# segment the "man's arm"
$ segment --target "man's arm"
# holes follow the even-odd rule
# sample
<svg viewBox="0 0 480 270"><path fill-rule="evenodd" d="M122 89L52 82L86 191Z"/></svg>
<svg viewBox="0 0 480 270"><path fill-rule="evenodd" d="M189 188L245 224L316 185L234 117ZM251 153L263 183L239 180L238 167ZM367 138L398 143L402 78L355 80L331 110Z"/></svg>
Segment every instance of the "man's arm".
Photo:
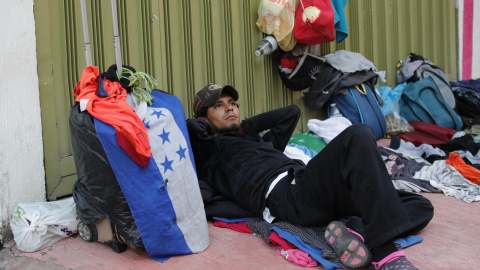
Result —
<svg viewBox="0 0 480 270"><path fill-rule="evenodd" d="M214 142L215 133L215 129L213 125L209 124L203 119L187 119L187 127L191 144L192 150L194 154L195 161L197 169L197 173L199 173L205 161L209 159L211 154L212 146Z"/></svg>
<svg viewBox="0 0 480 270"><path fill-rule="evenodd" d="M289 106L277 109L260 114L245 120L242 123L243 128L245 133L251 133L249 132L258 133L269 129L269 131L262 137L264 141L271 142L275 148L283 152L287 144L295 129L301 114L300 108L296 105L291 105Z"/></svg>

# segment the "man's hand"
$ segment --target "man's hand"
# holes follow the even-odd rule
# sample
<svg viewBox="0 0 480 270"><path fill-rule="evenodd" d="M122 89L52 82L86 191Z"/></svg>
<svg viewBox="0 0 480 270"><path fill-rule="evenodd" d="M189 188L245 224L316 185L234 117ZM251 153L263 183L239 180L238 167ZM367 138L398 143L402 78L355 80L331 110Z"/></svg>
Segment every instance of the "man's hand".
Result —
<svg viewBox="0 0 480 270"><path fill-rule="evenodd" d="M194 119L188 119L187 122L187 126L189 130L189 134L190 133L198 134L199 136L204 138L213 135L217 134L216 133L215 127L204 120L205 119L198 118Z"/></svg>
<svg viewBox="0 0 480 270"><path fill-rule="evenodd" d="M377 146L379 146L390 147L391 143L391 139L387 138L381 138L377 140Z"/></svg>

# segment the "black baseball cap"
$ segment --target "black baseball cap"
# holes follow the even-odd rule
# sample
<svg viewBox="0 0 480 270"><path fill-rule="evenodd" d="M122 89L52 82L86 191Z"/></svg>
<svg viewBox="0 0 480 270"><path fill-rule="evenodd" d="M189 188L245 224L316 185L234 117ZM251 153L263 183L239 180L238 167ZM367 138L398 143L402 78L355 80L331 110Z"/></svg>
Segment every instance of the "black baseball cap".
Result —
<svg viewBox="0 0 480 270"><path fill-rule="evenodd" d="M233 97L236 102L239 97L237 90L233 86L229 85L222 85L224 86L218 84L210 83L197 93L195 97L193 105L193 109L195 117L198 117L206 114L206 110L210 107L214 105L220 97L221 93L226 93Z"/></svg>

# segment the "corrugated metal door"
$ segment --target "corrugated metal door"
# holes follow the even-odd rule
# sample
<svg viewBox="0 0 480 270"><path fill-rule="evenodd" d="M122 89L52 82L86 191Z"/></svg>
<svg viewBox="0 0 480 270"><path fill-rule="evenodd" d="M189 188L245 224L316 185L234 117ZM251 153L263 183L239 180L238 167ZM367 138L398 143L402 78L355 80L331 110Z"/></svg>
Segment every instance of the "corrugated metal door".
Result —
<svg viewBox="0 0 480 270"><path fill-rule="evenodd" d="M303 113L297 132L305 132L307 120L321 116L322 112L309 110L304 104L302 92L294 92L284 87L277 73L277 54L255 57L254 50L264 35L258 29L256 25L259 0L117 0L118 16L123 63L155 76L159 83L158 88L178 96L182 101L187 117L193 116L191 106L194 94L206 84L212 82L235 85L240 93L241 110L244 116L251 116L264 111L294 103L299 105ZM397 61L404 58L411 52L423 55L445 70L451 80L456 80L456 57L455 0L368 0L350 0L345 8L350 36L340 44L332 43L321 45L320 54L342 49L359 52L376 64L378 70L386 70L388 86L395 86L395 72ZM35 0L34 10L36 23L37 46L44 141L47 188L48 199L54 199L71 193L72 184L76 179L69 134L68 121L69 110L73 102L72 90L85 66L80 0ZM87 0L87 10L89 21L93 64L103 71L115 62L112 19L110 0Z"/></svg>

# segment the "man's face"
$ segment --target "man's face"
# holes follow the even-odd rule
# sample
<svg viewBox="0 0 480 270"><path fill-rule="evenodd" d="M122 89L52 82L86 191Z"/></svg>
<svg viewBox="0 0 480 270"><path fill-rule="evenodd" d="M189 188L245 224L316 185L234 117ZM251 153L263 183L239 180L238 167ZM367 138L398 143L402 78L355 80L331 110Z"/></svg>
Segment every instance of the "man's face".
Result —
<svg viewBox="0 0 480 270"><path fill-rule="evenodd" d="M199 117L203 119L214 126L218 134L229 132L238 132L240 127L240 118L239 109L235 99L226 93L222 93L220 97L214 105L208 108L206 117Z"/></svg>

